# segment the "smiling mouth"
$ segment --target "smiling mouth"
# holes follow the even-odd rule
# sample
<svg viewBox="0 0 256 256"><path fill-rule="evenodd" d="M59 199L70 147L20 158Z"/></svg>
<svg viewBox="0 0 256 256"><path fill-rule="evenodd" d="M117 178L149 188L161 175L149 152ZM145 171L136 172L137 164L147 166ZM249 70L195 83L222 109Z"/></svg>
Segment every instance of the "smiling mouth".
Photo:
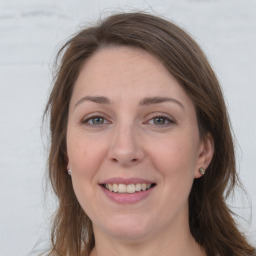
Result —
<svg viewBox="0 0 256 256"><path fill-rule="evenodd" d="M104 188L112 192L122 194L132 194L137 193L139 192L148 190L152 188L157 185L155 183L149 184L144 183L128 184L129 185L123 184L119 184L113 183L115 184L101 184Z"/></svg>

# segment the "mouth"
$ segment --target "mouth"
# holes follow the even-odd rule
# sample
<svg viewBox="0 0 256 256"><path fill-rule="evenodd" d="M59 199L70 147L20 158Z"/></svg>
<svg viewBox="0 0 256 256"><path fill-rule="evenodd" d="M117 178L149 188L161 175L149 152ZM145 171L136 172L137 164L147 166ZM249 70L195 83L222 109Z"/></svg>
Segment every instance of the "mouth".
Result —
<svg viewBox="0 0 256 256"><path fill-rule="evenodd" d="M102 187L107 190L118 194L133 194L152 189L152 188L157 185L154 183L144 183L126 184L121 184L113 183L115 184L108 183L106 184L101 184Z"/></svg>

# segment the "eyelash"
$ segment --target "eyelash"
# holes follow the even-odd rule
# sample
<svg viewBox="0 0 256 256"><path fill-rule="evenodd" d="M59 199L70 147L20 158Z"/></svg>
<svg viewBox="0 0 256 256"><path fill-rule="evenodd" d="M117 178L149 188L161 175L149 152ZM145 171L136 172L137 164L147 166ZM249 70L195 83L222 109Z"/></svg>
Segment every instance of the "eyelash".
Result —
<svg viewBox="0 0 256 256"><path fill-rule="evenodd" d="M153 120L158 118L161 119L162 119L166 122L163 124L158 125L154 123L155 124L151 124L157 126L160 128L165 127L166 127L170 125L175 123L173 120L168 117L167 117L163 115L157 115L155 116L148 121L146 122L152 121L150 120L154 121Z"/></svg>
<svg viewBox="0 0 256 256"><path fill-rule="evenodd" d="M112 123L111 122L107 120L104 116L100 115L94 115L87 117L88 118L82 120L81 123L92 127L100 127L106 124ZM165 123L163 124L156 124L154 123L149 125L157 126L155 127L161 128L165 127L170 126L170 125L176 123L173 120L163 115L156 115L144 123L149 123L151 121L155 122L152 120L159 118L159 119L163 119ZM98 118L104 119L103 120L104 123L100 124L93 124L93 119L97 119ZM108 122L105 122L106 121Z"/></svg>
<svg viewBox="0 0 256 256"><path fill-rule="evenodd" d="M81 123L92 127L99 127L106 124L105 121L107 120L104 116L100 115L94 115L87 117L88 118L82 120ZM91 120L99 118L103 119L104 123L103 124L99 124L97 125L98 124L89 123L90 121L94 122ZM110 123L108 120L107 123Z"/></svg>

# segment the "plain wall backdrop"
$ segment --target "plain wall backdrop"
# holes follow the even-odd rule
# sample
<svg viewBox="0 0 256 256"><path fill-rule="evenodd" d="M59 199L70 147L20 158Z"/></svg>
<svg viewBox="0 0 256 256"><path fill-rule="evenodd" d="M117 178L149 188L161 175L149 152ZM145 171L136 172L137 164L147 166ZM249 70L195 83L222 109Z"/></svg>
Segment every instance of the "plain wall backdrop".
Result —
<svg viewBox="0 0 256 256"><path fill-rule="evenodd" d="M252 210L251 223L239 219L240 225L244 228L252 242L256 245L256 172L255 168L256 138L256 0L152 0L145 1L135 0L131 1L113 0L0 0L0 182L0 256L18 256L30 255L36 243L40 249L47 244L49 231L49 218L55 203L50 194L45 202L45 172L47 156L47 142L46 133L41 134L41 119L51 84L51 73L53 60L57 50L68 37L80 28L95 21L99 18L118 11L126 11L143 10L157 14L170 19L188 31L204 50L217 74L222 85L236 138L237 159L240 176L251 199ZM250 220L250 205L244 196L238 191L236 199L229 202L234 206L233 210L245 219Z"/></svg>

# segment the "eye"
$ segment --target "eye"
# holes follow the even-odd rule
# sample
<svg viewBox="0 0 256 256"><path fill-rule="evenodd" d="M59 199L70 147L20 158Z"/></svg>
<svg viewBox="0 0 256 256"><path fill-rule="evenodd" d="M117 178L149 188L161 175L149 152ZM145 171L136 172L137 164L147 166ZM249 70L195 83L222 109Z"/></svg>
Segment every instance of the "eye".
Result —
<svg viewBox="0 0 256 256"><path fill-rule="evenodd" d="M150 119L148 123L152 125L161 126L167 126L175 122L169 118L165 116L155 116L154 118Z"/></svg>
<svg viewBox="0 0 256 256"><path fill-rule="evenodd" d="M100 126L105 124L110 123L108 120L101 116L92 116L90 117L83 120L82 119L82 123L87 125L94 126Z"/></svg>

